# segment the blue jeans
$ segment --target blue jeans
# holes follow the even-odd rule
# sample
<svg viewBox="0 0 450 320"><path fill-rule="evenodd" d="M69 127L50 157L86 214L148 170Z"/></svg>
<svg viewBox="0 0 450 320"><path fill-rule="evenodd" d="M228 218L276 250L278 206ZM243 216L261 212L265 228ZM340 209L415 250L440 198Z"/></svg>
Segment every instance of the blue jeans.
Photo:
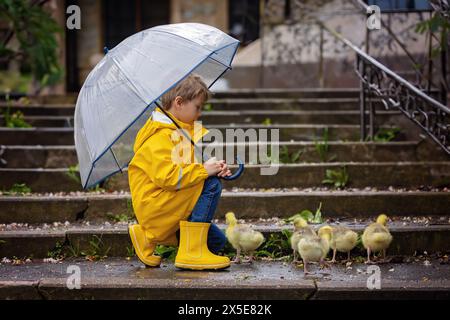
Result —
<svg viewBox="0 0 450 320"><path fill-rule="evenodd" d="M219 178L212 175L205 180L202 192L188 220L191 222L206 222L211 224L209 229L207 242L208 248L212 253L217 254L225 245L227 240L222 230L221 231L217 225L211 223L215 213L221 194L222 188L221 182Z"/></svg>

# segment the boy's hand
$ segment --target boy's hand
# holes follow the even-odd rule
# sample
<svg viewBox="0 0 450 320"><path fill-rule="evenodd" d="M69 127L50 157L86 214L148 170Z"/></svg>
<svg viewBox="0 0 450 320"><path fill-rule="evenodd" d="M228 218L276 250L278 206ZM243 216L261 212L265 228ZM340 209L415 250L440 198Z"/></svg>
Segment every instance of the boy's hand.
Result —
<svg viewBox="0 0 450 320"><path fill-rule="evenodd" d="M229 176L231 175L231 171L229 169L227 164L226 164L224 160L221 160L217 162L221 165L221 170L217 175L218 177L222 177Z"/></svg>
<svg viewBox="0 0 450 320"><path fill-rule="evenodd" d="M218 161L217 161L216 157L212 157L203 164L204 167L208 173L208 176L213 176L217 174L222 171L222 166L220 162Z"/></svg>

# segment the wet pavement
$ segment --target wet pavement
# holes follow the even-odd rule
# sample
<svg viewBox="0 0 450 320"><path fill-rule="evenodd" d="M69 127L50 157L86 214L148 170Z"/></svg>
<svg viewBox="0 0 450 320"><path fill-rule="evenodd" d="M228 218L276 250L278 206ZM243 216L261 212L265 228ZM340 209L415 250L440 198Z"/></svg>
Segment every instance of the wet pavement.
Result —
<svg viewBox="0 0 450 320"><path fill-rule="evenodd" d="M92 262L82 259L69 259L56 263L44 263L41 259L20 265L0 264L0 298L25 298L27 293L36 293L34 298L59 299L184 299L188 296L206 299L294 299L387 298L392 296L399 299L423 297L434 298L450 298L450 263L435 259L412 259L410 263L391 263L375 266L356 263L349 265L341 264L322 269L317 264L310 267L313 274L305 276L301 265L278 261L257 261L252 264L233 265L228 269L220 271L195 271L181 270L174 267L173 263L164 260L160 268L145 268L138 260L122 258L109 258L102 261ZM73 266L79 267L81 290L67 290L67 281L74 271ZM373 277L380 276L380 289ZM372 289L368 290L368 282Z"/></svg>

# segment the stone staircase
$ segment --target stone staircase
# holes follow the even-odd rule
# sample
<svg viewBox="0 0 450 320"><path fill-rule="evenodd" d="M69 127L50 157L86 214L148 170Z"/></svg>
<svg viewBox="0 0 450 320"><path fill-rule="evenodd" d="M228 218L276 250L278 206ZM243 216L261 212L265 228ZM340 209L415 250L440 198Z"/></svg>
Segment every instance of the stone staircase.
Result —
<svg viewBox="0 0 450 320"><path fill-rule="evenodd" d="M6 257L0 265L0 298L157 298L157 291L166 288L167 297L175 296L181 299L195 291L201 297L232 297L271 298L298 299L302 298L377 297L448 297L450 293L450 271L447 255L450 251L450 158L427 138L407 119L397 111L385 111L380 102L376 102L378 126L395 137L387 142L380 133L378 142L359 142L358 91L353 89L325 89L291 90L265 89L261 90L237 90L215 94L209 111L204 111L202 117L204 125L224 131L230 128L255 129L279 129L281 161L278 174L274 176L260 176L261 163L248 164L240 179L223 183L224 190L217 214L218 223L223 226L224 213L231 210L240 218L252 223L269 238L273 235L282 240L284 229L292 230L292 226L283 220L305 209L314 211L320 206L324 222L346 224L359 232L380 213L387 213L392 219L390 226L394 239L388 253L396 259L383 267L387 287L375 293L367 289L360 269L367 269L357 258L352 265L338 265L330 268L330 275L320 279L304 279L302 269L273 259L258 260L253 266L232 266L229 273L195 273L173 269L171 262L166 259L161 270L143 269L133 255L126 227L134 218L130 198L126 172L117 174L94 190L82 191L75 166L77 162L73 138L73 98L53 99L12 106L12 112L21 111L32 128L5 128L5 118L0 117L0 225L0 259ZM74 263L93 272L82 281L82 290L69 291L65 286L66 266ZM327 172L345 172L345 186L339 189L324 183ZM43 259L57 256L69 247L69 254L64 261L52 265ZM81 257L108 255L102 260L90 263ZM246 275L253 279L249 283L234 281ZM113 266L112 279L102 269ZM363 251L355 249L354 256L364 255ZM191 279L194 284L186 286L185 279ZM256 279L270 279L265 285ZM429 273L430 281L420 282ZM246 145L246 155L251 154L251 148Z"/></svg>

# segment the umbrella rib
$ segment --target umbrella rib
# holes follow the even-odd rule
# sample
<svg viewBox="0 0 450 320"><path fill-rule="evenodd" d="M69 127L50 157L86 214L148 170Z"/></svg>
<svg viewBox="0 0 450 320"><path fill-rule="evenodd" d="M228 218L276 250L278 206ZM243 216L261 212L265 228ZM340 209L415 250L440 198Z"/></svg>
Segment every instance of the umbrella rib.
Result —
<svg viewBox="0 0 450 320"><path fill-rule="evenodd" d="M145 98L144 98L139 94L139 90L131 80L125 71L120 65L114 58L115 57L111 57L111 58L114 63L119 69L128 81L128 83L132 85L133 90L139 99L147 105Z"/></svg>
<svg viewBox="0 0 450 320"><path fill-rule="evenodd" d="M193 40L174 33L169 32L161 30L150 30L153 32L157 32L169 34L183 39L187 41L191 42L201 47L202 48L206 48L206 50L210 51L209 58L228 68L230 67L221 62L211 57L213 56L210 56L214 53L218 54L217 53L217 51L223 50L223 49L228 47L229 46L234 45L234 43L231 43L224 46L217 50L212 50Z"/></svg>
<svg viewBox="0 0 450 320"><path fill-rule="evenodd" d="M113 150L112 149L111 147L110 150L116 163L119 168L120 172L123 173L121 166L120 166L116 157Z"/></svg>

